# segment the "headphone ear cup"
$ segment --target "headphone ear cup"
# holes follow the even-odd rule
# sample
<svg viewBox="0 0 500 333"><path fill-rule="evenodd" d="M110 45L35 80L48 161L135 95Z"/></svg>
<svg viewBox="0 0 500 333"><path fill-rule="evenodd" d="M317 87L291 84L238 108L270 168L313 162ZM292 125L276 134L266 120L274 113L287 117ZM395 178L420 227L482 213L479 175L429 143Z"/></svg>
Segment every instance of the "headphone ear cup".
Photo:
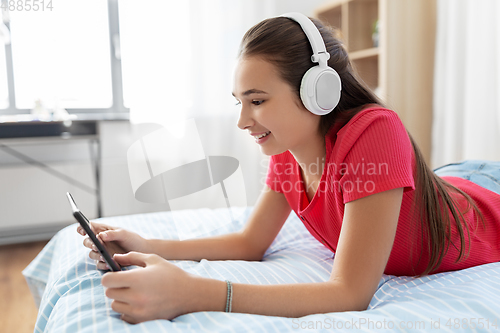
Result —
<svg viewBox="0 0 500 333"><path fill-rule="evenodd" d="M314 66L305 73L302 79L300 90L301 99L305 107L314 114L319 115L325 115L332 111L337 105L340 99L341 93L341 81L337 72L330 67L326 67Z"/></svg>

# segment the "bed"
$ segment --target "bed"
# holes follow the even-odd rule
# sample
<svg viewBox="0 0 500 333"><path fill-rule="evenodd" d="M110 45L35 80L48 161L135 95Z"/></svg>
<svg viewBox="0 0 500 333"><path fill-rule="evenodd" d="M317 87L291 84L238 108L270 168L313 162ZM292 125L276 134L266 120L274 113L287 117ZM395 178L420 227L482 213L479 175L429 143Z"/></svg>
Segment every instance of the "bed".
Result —
<svg viewBox="0 0 500 333"><path fill-rule="evenodd" d="M23 272L39 310L34 332L248 332L285 332L297 330L315 331L364 332L374 331L433 332L440 330L445 332L470 331L500 331L500 263L493 263L453 272L442 273L419 278L384 275L381 280L367 311L319 314L296 318L289 318L222 312L200 312L183 315L171 320L158 320L132 325L120 320L118 313L114 312L100 282L103 273L95 269L95 264L88 256L88 250L82 246L82 237L75 232L76 224L59 231ZM293 211L281 231L260 262L231 261L171 261L191 273L216 279L255 284L276 284L326 281L329 276L335 255L311 236ZM118 217L101 218L101 222L135 231L145 237L177 239L177 231L171 211ZM227 213L226 209L198 209L179 212L175 218L185 223L203 220L208 226ZM251 207L235 209L239 218L235 221L211 232L211 234L225 233L240 229L251 211Z"/></svg>

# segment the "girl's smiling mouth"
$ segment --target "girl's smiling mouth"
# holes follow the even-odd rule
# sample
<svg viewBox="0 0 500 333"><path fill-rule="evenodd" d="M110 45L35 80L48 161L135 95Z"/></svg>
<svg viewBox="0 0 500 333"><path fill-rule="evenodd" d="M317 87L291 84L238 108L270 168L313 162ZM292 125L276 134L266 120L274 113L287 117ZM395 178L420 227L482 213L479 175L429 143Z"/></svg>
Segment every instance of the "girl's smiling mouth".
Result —
<svg viewBox="0 0 500 333"><path fill-rule="evenodd" d="M259 133L260 134L251 133L251 134L255 139L257 141L255 142L260 144L267 140L268 137L271 132L272 131L267 131L269 132Z"/></svg>

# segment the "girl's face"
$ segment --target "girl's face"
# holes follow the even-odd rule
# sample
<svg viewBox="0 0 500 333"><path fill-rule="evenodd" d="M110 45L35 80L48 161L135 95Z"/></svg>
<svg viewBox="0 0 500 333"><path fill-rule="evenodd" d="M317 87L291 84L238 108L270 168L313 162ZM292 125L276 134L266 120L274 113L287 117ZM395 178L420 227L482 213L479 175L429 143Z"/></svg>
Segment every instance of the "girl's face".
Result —
<svg viewBox="0 0 500 333"><path fill-rule="evenodd" d="M238 127L249 132L260 146L263 153L268 156L282 153L288 150L293 152L307 151L312 143L316 143L318 139L322 139L318 132L320 116L314 115L305 108L292 89L292 87L281 78L275 66L262 58L253 56L239 59L235 72L233 94L241 108Z"/></svg>

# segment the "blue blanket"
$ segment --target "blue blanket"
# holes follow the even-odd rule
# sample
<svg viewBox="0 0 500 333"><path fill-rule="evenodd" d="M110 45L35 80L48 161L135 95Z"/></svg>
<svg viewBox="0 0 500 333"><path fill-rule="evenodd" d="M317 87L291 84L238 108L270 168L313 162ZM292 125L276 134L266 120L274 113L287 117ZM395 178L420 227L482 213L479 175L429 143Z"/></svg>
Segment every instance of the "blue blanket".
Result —
<svg viewBox="0 0 500 333"><path fill-rule="evenodd" d="M500 263L493 263L453 272L442 273L419 278L384 275L367 311L310 315L299 318L287 318L223 312L198 312L180 316L171 321L159 320L132 325L121 320L118 314L111 309L111 301L105 296L101 282L102 272L96 270L94 262L88 258L88 250L82 245L83 237L76 234L76 224L59 231L23 272L39 308L35 332L171 332L175 331L212 332L278 332L298 330L361 332L417 332L500 331ZM221 280L255 284L268 284L318 282L327 280L330 276L334 254L313 238L307 231L293 211L281 231L260 262L233 261L171 261L190 273ZM135 231L144 237L155 238L176 239L177 232L171 212L163 212L119 217L101 218L101 222ZM228 213L223 209L216 210L201 209L183 211L174 218L187 222L204 220L207 225L215 224L222 215ZM252 208L239 208L239 220L213 231L212 235L240 230Z"/></svg>

